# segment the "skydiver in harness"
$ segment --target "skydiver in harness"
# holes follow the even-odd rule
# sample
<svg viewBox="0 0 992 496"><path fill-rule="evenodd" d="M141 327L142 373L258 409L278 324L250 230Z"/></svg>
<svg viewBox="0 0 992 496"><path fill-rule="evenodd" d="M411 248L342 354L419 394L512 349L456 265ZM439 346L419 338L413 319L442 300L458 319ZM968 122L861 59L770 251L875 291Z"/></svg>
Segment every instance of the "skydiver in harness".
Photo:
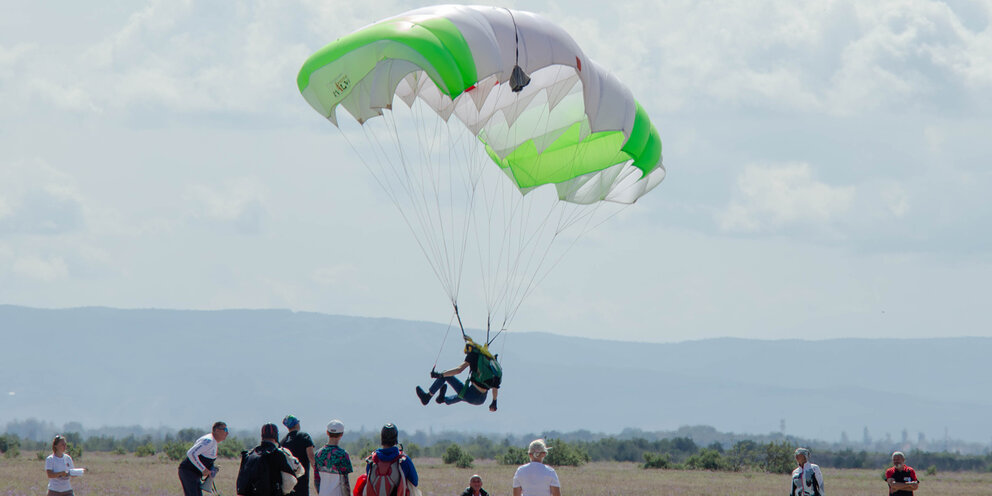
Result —
<svg viewBox="0 0 992 496"><path fill-rule="evenodd" d="M493 390L493 399L489 406L489 410L494 413L497 409L497 398L502 376L502 370L497 358L489 352L488 346L479 345L465 335L465 360L457 367L441 372L432 369L430 375L434 380L427 392L417 385L416 392L422 404L427 405L431 398L440 391L435 402L449 405L463 401L473 405L481 405L485 402L489 390ZM455 377L467 368L470 369L469 380L464 383ZM450 396L446 396L448 385L452 387L454 394Z"/></svg>

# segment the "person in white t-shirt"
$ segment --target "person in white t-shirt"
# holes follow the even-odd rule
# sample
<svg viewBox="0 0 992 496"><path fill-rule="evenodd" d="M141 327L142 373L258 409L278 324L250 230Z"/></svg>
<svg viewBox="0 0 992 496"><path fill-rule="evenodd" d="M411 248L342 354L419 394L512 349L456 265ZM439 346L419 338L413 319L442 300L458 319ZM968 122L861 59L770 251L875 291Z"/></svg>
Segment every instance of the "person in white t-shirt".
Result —
<svg viewBox="0 0 992 496"><path fill-rule="evenodd" d="M518 468L513 479L513 496L561 496L560 482L554 468L544 465L543 461L549 450L542 438L529 443L528 454L531 462Z"/></svg>
<svg viewBox="0 0 992 496"><path fill-rule="evenodd" d="M67 446L65 438L60 435L56 435L53 440L52 447L53 454L48 456L45 462L45 467L49 481L47 496L73 496L73 492L70 481L70 470L74 469L73 460L66 452Z"/></svg>

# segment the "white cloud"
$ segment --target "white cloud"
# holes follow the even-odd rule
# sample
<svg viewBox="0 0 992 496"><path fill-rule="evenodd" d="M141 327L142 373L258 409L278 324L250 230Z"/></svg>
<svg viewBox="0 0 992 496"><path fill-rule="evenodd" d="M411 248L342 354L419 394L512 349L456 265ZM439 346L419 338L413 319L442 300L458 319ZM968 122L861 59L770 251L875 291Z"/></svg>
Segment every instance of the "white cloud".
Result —
<svg viewBox="0 0 992 496"><path fill-rule="evenodd" d="M660 3L646 0L626 3L608 16L600 14L601 5L552 6L546 14L566 27L589 55L621 76L650 110L706 109L715 105L797 111L831 115L853 115L868 109L915 106L943 99L948 86L969 93L968 98L982 98L992 84L992 30L968 27L963 21L975 13L957 13L945 3L928 0L895 0L876 2L709 2L675 1ZM983 8L986 22L990 14Z"/></svg>
<svg viewBox="0 0 992 496"><path fill-rule="evenodd" d="M263 221L267 214L266 201L267 191L261 182L252 178L244 178L227 183L219 188L202 185L192 185L187 188L187 197L193 204L192 217L214 225L226 226L241 234L258 234L261 230Z"/></svg>
<svg viewBox="0 0 992 496"><path fill-rule="evenodd" d="M312 273L310 277L311 280L321 286L329 286L340 285L345 282L353 280L359 273L358 269L350 264L339 264L333 266L316 268Z"/></svg>
<svg viewBox="0 0 992 496"><path fill-rule="evenodd" d="M67 265L61 257L56 257L44 258L39 256L30 255L18 258L13 262L12 269L13 273L20 276L45 282L50 282L67 277L69 273Z"/></svg>
<svg viewBox="0 0 992 496"><path fill-rule="evenodd" d="M2 164L0 168L0 233L60 234L74 230L85 223L86 209L83 198L77 190L73 178L42 161L33 160Z"/></svg>
<svg viewBox="0 0 992 496"><path fill-rule="evenodd" d="M850 186L835 187L815 180L810 164L798 163L778 166L747 166L738 178L735 199L716 217L721 229L733 232L756 232L769 231L798 226L823 226L849 212L855 198L855 188Z"/></svg>

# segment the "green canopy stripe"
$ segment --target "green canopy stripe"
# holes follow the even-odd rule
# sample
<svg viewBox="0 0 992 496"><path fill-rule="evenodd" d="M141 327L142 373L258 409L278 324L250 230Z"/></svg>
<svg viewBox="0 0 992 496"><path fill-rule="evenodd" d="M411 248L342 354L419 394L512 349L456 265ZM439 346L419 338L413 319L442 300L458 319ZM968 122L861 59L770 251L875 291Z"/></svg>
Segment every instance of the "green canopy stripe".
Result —
<svg viewBox="0 0 992 496"><path fill-rule="evenodd" d="M470 49L463 35L450 20L440 17L434 17L415 24L411 29L409 20L397 19L382 22L343 37L329 44L311 56L303 65L298 75L297 82L301 93L309 86L311 75L319 69L345 56L352 51L370 44L387 40L402 44L414 50L426 59L432 67L424 69L431 73L436 72L442 81L434 81L437 86L453 99L477 81L476 65ZM416 64L420 61L406 59Z"/></svg>

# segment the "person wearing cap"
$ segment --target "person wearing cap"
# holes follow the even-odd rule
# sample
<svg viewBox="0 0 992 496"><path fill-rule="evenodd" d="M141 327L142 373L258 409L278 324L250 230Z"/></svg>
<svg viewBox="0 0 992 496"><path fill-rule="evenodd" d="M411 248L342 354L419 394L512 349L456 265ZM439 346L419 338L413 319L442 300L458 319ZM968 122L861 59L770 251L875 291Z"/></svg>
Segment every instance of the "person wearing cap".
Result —
<svg viewBox="0 0 992 496"><path fill-rule="evenodd" d="M488 492L482 488L483 483L480 475L475 474L470 477L469 486L463 492L460 496L488 496Z"/></svg>
<svg viewBox="0 0 992 496"><path fill-rule="evenodd" d="M284 426L288 429L288 432L279 445L289 450L305 467L305 473L299 480L293 491L287 494L294 496L309 496L310 480L310 469L314 463L314 444L309 434L301 430L300 422L298 418L292 415L287 415L282 422Z"/></svg>
<svg viewBox="0 0 992 496"><path fill-rule="evenodd" d="M822 473L819 466L809 461L810 449L800 447L794 451L795 460L798 466L792 473L792 488L790 492L790 496L824 496L824 482Z"/></svg>
<svg viewBox="0 0 992 496"><path fill-rule="evenodd" d="M403 479L409 484L419 486L419 476L412 460L398 446L398 429L393 423L387 423L382 427L380 436L381 448L376 449L366 460L366 474L367 486L372 485L371 494L378 494L374 488L379 486L376 480L376 465L397 463L401 469ZM389 484L392 488L397 488L399 471L390 470L390 475L393 479ZM366 487L364 494L370 494L370 488Z"/></svg>
<svg viewBox="0 0 992 496"><path fill-rule="evenodd" d="M889 494L893 496L912 496L919 486L919 482L913 468L905 464L905 455L901 452L897 451L892 454L892 460L893 466L887 469L885 473L885 478L889 488Z"/></svg>
<svg viewBox="0 0 992 496"><path fill-rule="evenodd" d="M463 363L456 367L442 372L431 371L429 376L435 380L426 392L421 386L416 386L416 393L422 404L427 405L434 394L439 393L436 402L449 405L463 401L473 405L482 405L486 401L489 390L493 391L493 399L489 406L491 412L497 411L497 400L499 388L501 384L502 370L496 357L489 352L487 346L481 346L466 336L465 357ZM467 368L471 371L465 384L455 377ZM446 396L450 384L454 394Z"/></svg>
<svg viewBox="0 0 992 496"><path fill-rule="evenodd" d="M315 464L315 480L318 496L350 496L351 490L348 475L354 470L349 455L339 444L344 432L344 424L336 419L329 422L326 429L329 442L317 452Z"/></svg>
<svg viewBox="0 0 992 496"><path fill-rule="evenodd" d="M269 423L261 427L261 443L249 452L242 452L242 459L236 482L237 496L281 496L288 493L283 489L295 487L299 478L304 474L304 469L298 459L294 457L290 451L278 445L278 428L275 424Z"/></svg>
<svg viewBox="0 0 992 496"><path fill-rule="evenodd" d="M514 475L512 484L513 496L561 496L560 482L554 469L542 463L549 449L542 438L531 442L528 448L528 455L531 461L517 469Z"/></svg>
<svg viewBox="0 0 992 496"><path fill-rule="evenodd" d="M203 477L208 477L215 473L214 468L214 463L217 457L218 443L224 441L228 435L228 429L226 423L218 421L213 424L211 432L197 439L187 453L178 468L178 474L183 490L184 496L202 496L201 482Z"/></svg>

